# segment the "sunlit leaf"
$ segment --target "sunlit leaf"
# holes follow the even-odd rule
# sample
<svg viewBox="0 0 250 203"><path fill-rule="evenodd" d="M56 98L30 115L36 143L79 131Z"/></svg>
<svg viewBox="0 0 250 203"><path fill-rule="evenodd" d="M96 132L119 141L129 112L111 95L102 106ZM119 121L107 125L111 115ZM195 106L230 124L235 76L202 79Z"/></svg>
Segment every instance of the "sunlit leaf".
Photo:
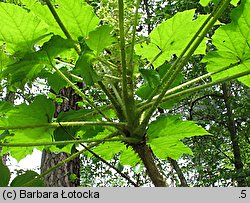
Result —
<svg viewBox="0 0 250 203"><path fill-rule="evenodd" d="M163 22L153 30L150 34L150 38L151 42L148 44L144 43L136 46L136 54L141 55L149 61L152 61L156 56L162 52L160 56L155 60L153 64L155 68L156 68L163 64L166 60L170 60L172 55L174 54L178 56L180 55L184 48L189 42L194 35L198 30L204 21L208 16L203 15L194 20L194 16L195 10L187 10L189 11L179 12L173 17ZM205 54L205 43L201 43L199 47L196 50L194 54Z"/></svg>
<svg viewBox="0 0 250 203"><path fill-rule="evenodd" d="M211 72L219 70L232 64L236 64L234 67L220 73L213 75L212 79L215 80L249 70L250 70L250 26L249 22L250 16L250 1L242 1L241 5L237 8L233 10L231 16L232 22L217 29L215 33L212 38L212 43L216 46L217 50L209 53L204 58L203 62L207 62L207 71ZM250 86L250 75L248 75L237 79L246 85Z"/></svg>
<svg viewBox="0 0 250 203"><path fill-rule="evenodd" d="M82 37L86 38L91 31L95 29L99 22L100 21L93 11L93 8L85 2L81 0L57 0L52 2L58 15L62 22L75 41L78 37ZM46 5L34 0L33 5L31 2L28 6L34 14L41 18L44 22L48 24L49 28L48 29L55 34L60 34L58 35L64 36L63 32L57 23Z"/></svg>
<svg viewBox="0 0 250 203"><path fill-rule="evenodd" d="M106 160L111 160L114 156L116 154L126 149L126 147L123 143L119 142L105 142L104 144L100 145L93 149L95 150L92 150Z"/></svg>
<svg viewBox="0 0 250 203"><path fill-rule="evenodd" d="M137 154L136 155L135 151L130 147L128 148L122 152L120 157L120 161L122 165L128 165L132 167L136 166L139 163L141 163L141 161Z"/></svg>
<svg viewBox="0 0 250 203"><path fill-rule="evenodd" d="M114 156L116 154L121 153L120 161L122 165L127 165L134 166L140 162L140 160L133 150L131 148L127 148L123 143L119 142L105 142L104 144L97 146L99 147L94 148L94 152L96 153L106 160L111 160Z"/></svg>
<svg viewBox="0 0 250 203"><path fill-rule="evenodd" d="M67 39L63 39L62 37L56 35L51 37L51 39L42 46L41 50L40 50L36 52L26 54L21 60L15 63L8 66L8 68L3 71L3 76L6 76L11 75L12 79L12 82L16 82L24 79L24 78L28 79L32 79L38 76L38 75L45 67L45 65L50 66L52 62L53 64L53 59L61 53L68 50L74 46L74 45L73 41Z"/></svg>
<svg viewBox="0 0 250 203"><path fill-rule="evenodd" d="M140 160L136 153L133 151L131 147L127 147L125 144L120 142L115 141L113 142L106 142L100 145L99 145L93 149L94 152L106 160L111 160L114 156L115 155L120 153L120 163L123 165L127 165L134 166L140 162ZM97 134L98 135L94 137L97 139L102 139L109 135L111 133L107 130L104 130L104 131ZM91 155L90 153L87 154Z"/></svg>
<svg viewBox="0 0 250 203"><path fill-rule="evenodd" d="M191 154L191 150L180 141L182 139L191 137L196 136L209 135L209 133L204 129L196 124L192 121L183 121L178 118L178 116L161 116L157 118L157 120L152 122L149 126L147 133L148 137L148 141L154 153L160 158L164 159L168 157L175 159L179 159L182 154L186 153Z"/></svg>
<svg viewBox="0 0 250 203"><path fill-rule="evenodd" d="M0 34L0 43L3 42L7 43L7 50L12 53L19 52L24 52L32 51L37 41L42 36L48 33L47 28L48 26L41 20L32 13L16 5L7 3L0 2L0 20L1 18L0 25L1 29Z"/></svg>
<svg viewBox="0 0 250 203"><path fill-rule="evenodd" d="M8 129L8 127L14 127L36 125L40 125L49 123L52 121L53 115L55 110L53 102L48 100L43 96L37 96L33 103L29 104L31 105L23 104L19 105L14 108L6 113L5 116L0 118L0 127ZM51 141L51 136L54 130L49 128L44 127L40 128L38 127L36 128L18 129L12 130L8 130L15 135L6 137L5 140L6 142L15 143L25 143L36 142ZM18 160L20 160L28 154L32 154L33 148L24 148L21 150L17 148L13 148L3 147L2 153L10 152L12 156ZM37 147L37 149L41 149L44 147Z"/></svg>

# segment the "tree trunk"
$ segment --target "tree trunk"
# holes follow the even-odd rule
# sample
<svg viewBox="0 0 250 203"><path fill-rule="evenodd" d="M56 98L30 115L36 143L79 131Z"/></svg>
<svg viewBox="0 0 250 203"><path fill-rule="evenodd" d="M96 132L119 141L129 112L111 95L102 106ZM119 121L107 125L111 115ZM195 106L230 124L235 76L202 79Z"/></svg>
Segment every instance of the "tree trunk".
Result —
<svg viewBox="0 0 250 203"><path fill-rule="evenodd" d="M234 157L234 163L236 171L240 173L243 169L243 164L242 162L240 149L239 144L238 135L236 129L235 121L233 116L233 112L230 101L230 90L225 83L223 84L222 85L223 95L226 108L227 120L227 125L230 135ZM238 184L239 187L241 187L245 186L245 179L241 177L238 177L236 180Z"/></svg>
<svg viewBox="0 0 250 203"><path fill-rule="evenodd" d="M78 156L77 158L67 163L61 167L55 170L49 174L44 177L44 181L47 187L76 187L80 185L80 160ZM77 110L78 110L77 104L76 102L83 100L78 95L74 93L74 90L70 87L68 88L64 88L59 91L59 95L63 98L64 98L63 103L59 105L57 103L56 106L56 111L54 117L57 117L60 112L64 111L69 111L70 109ZM69 157L70 155L62 152L60 153L52 153L45 150L43 150L41 162L41 173L42 173L46 171L55 165ZM70 179L70 176L74 174L73 178L74 177L77 177L77 179Z"/></svg>
<svg viewBox="0 0 250 203"><path fill-rule="evenodd" d="M147 170L147 173L151 179L153 183L156 187L166 187L168 186L165 179L159 170L155 163L152 151L149 146L144 143L139 145L138 144L134 145L132 145L133 149L136 151L143 162Z"/></svg>
<svg viewBox="0 0 250 203"><path fill-rule="evenodd" d="M79 181L80 173L80 161L78 156L77 158L65 164L52 172L46 176L45 176L44 180L47 187L76 187L80 185L80 179ZM71 155L62 152L57 154L55 153L51 153L44 150L42 154L41 167L41 171L42 173L46 171L58 163L64 160L70 156ZM71 180L70 177L73 173L74 174L79 178Z"/></svg>

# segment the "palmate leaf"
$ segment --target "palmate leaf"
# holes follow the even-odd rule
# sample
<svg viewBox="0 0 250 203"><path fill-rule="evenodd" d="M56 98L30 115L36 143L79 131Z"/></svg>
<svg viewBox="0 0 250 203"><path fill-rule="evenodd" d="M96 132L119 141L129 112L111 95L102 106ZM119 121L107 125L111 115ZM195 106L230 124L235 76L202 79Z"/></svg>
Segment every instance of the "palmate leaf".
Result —
<svg viewBox="0 0 250 203"><path fill-rule="evenodd" d="M120 163L123 165L128 165L132 167L136 166L139 163L141 163L141 161L137 154L135 152L131 147L126 148L128 149L122 151L120 158Z"/></svg>
<svg viewBox="0 0 250 203"><path fill-rule="evenodd" d="M178 118L178 116L161 116L157 118L157 120L152 122L149 126L147 133L148 137L148 142L156 156L160 158L165 159L168 157L175 159L179 159L181 155L185 153L192 154L191 149L184 145L180 140L185 138L189 138L195 136L209 135L209 133L204 129L196 124L192 121L183 121Z"/></svg>
<svg viewBox="0 0 250 203"><path fill-rule="evenodd" d="M140 160L133 150L131 148L127 148L126 145L120 142L105 142L105 143L100 145L92 150L106 160L110 160L113 159L115 154L121 153L120 162L123 165L129 165L133 167L134 166L140 162Z"/></svg>
<svg viewBox="0 0 250 203"><path fill-rule="evenodd" d="M50 3L56 4L55 9L59 17L71 35L74 40L76 40L80 37L86 38L90 32L94 30L99 23L100 20L98 18L95 14L92 7L85 2L81 0L56 0ZM49 31L53 32L54 34L58 34L64 36L63 32L57 23L46 5L42 5L39 1L33 0L33 3L28 2L27 7L36 15L46 23L47 23L49 27Z"/></svg>
<svg viewBox="0 0 250 203"><path fill-rule="evenodd" d="M120 153L120 163L123 165L127 165L134 166L139 163L140 163L140 160L136 153L133 151L131 147L127 147L124 143L116 141L112 142L106 142L101 144L94 148L93 147L93 151L104 159L106 160L110 160L113 159L116 154ZM98 133L94 138L99 139L103 139L109 135L111 133L107 129L102 132ZM90 152L89 154L88 152L87 154L91 156Z"/></svg>
<svg viewBox="0 0 250 203"><path fill-rule="evenodd" d="M55 110L53 102L45 98L47 97L40 95L35 98L34 102L29 105L23 103L23 104L17 106L12 108L7 112L0 118L1 126L1 127L5 127L7 128L10 126L17 127L15 126L30 125L37 125L51 122Z"/></svg>
<svg viewBox="0 0 250 203"><path fill-rule="evenodd" d="M31 105L23 104L19 105L5 113L0 119L0 127L3 128L22 126L33 125L38 125L50 123L53 117L55 109L54 105L52 101L47 100L45 96L37 96L34 101ZM51 141L51 137L53 133L53 129L44 127L42 128L35 128L21 129L9 130L10 133L12 133L12 136L7 136L4 141L12 143L24 143L37 142L39 139L39 142L47 141ZM18 160L20 160L27 155L32 153L33 148L24 148L21 150L17 148L13 148L3 147L2 153L10 152L12 156ZM42 149L42 147L38 147L38 149Z"/></svg>
<svg viewBox="0 0 250 203"><path fill-rule="evenodd" d="M232 22L217 29L215 33L212 38L212 43L216 46L217 50L209 53L204 57L203 62L207 62L207 70L210 72L216 71L228 66L238 63L239 64L227 70L214 75L213 75L212 79L215 80L249 70L250 70L250 1L242 1L241 5L237 8L233 10L231 16ZM250 75L248 75L237 79L246 85L250 86Z"/></svg>
<svg viewBox="0 0 250 203"><path fill-rule="evenodd" d="M188 44L191 39L197 31L207 17L206 15L198 16L199 19L193 20L195 12L194 10L187 10L189 11L179 12L173 17L163 22L150 33L150 38L151 42L148 44L144 43L136 46L136 53L151 62L162 50L162 54L158 58L153 64L155 68L156 68L163 64L166 60L170 60L172 55L174 54L178 56ZM201 43L195 52L195 54L205 54L205 43Z"/></svg>
<svg viewBox="0 0 250 203"><path fill-rule="evenodd" d="M7 45L7 51L11 53L23 52L23 53L27 52L32 51L35 44L40 38L48 33L46 24L32 13L20 7L13 4L6 3L0 2L0 20L1 18L0 25L1 29L0 30L0 43L5 42Z"/></svg>
<svg viewBox="0 0 250 203"><path fill-rule="evenodd" d="M29 53L24 56L21 60L15 63L10 65L3 71L2 76L3 78L11 76L11 82L13 83L22 81L26 80L25 81L34 79L40 73L44 67L45 64L49 64L49 61L47 56L46 53L42 52L37 52L39 53Z"/></svg>
<svg viewBox="0 0 250 203"><path fill-rule="evenodd" d="M9 75L11 75L12 82L16 82L25 79L32 79L38 76L38 74L42 71L45 66L45 65L50 66L53 59L61 53L65 51L68 51L69 49L74 47L74 45L73 41L67 39L63 39L63 38L57 35L51 37L51 39L42 46L41 50L40 50L36 52L26 54L21 60L15 63L10 65L3 71L2 76L2 77L6 77Z"/></svg>
<svg viewBox="0 0 250 203"><path fill-rule="evenodd" d="M80 36L85 37L87 37L90 31L94 30L99 23L99 19L95 14L92 7L90 6L85 2L81 0L70 0L72 1L64 0L59 0L54 3L59 4L58 9L58 14L62 21L63 22L64 22L67 29L72 35L74 39L76 39Z"/></svg>
<svg viewBox="0 0 250 203"><path fill-rule="evenodd" d="M103 144L102 144L95 148L94 149L93 151L99 155L106 160L111 160L114 156L116 154L124 150L126 150L126 146L123 143L119 142L107 142Z"/></svg>

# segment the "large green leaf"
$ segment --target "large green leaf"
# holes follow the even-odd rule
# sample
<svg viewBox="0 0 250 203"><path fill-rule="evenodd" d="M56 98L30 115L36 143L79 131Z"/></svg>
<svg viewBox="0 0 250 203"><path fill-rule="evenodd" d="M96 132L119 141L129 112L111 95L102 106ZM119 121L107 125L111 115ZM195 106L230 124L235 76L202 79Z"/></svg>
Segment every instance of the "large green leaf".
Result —
<svg viewBox="0 0 250 203"><path fill-rule="evenodd" d="M15 63L10 65L3 71L2 76L3 77L11 77L11 82L13 83L23 81L31 80L38 76L38 75L42 70L45 66L43 65L48 64L49 64L49 61L47 56L46 53L42 52L37 52L39 53L29 53L24 56L21 60Z"/></svg>
<svg viewBox="0 0 250 203"><path fill-rule="evenodd" d="M0 127L8 129L8 127L12 127L32 125L40 125L49 123L52 121L53 115L55 110L53 102L48 100L43 96L37 96L34 101L34 102L29 105L25 104L22 104L8 111L4 116L0 117ZM44 127L42 128L32 128L22 129L8 130L15 135L5 137L5 141L11 143L25 143L36 142L51 141L51 137L54 129ZM18 160L20 160L28 154L32 154L33 148L22 148L22 150L17 148L13 148L3 147L2 153L10 152L12 156ZM42 149L44 147L38 147L38 149Z"/></svg>
<svg viewBox="0 0 250 203"><path fill-rule="evenodd" d="M112 142L106 142L101 144L94 148L93 147L93 151L104 159L106 160L110 160L115 157L114 156L114 155L119 153L121 154L120 158L120 162L122 165L126 165L135 166L138 162L139 164L140 160L137 155L133 150L132 148L127 146L123 143L121 142L116 141ZM103 131L98 133L94 138L100 140L100 139L104 139L106 137L110 134L110 131L106 129ZM93 154L88 153L87 154L91 156Z"/></svg>
<svg viewBox="0 0 250 203"><path fill-rule="evenodd" d="M181 139L185 138L189 138L195 136L209 135L209 133L204 129L196 124L192 121L183 121L178 118L178 116L161 116L157 118L157 120L152 122L149 126L147 133L148 137L148 141L154 153L160 158L164 159L168 157L175 159L179 159L181 155L185 153L192 154L191 150L180 141Z"/></svg>
<svg viewBox="0 0 250 203"><path fill-rule="evenodd" d="M150 143L150 145L153 151L156 156L162 159L167 159L165 158L169 157L176 160L180 158L183 154L188 154L192 155L192 152L190 148L185 145L181 142L176 140L170 140L166 141L166 138L157 138L159 139L152 140Z"/></svg>
<svg viewBox="0 0 250 203"><path fill-rule="evenodd" d="M135 152L131 147L128 147L126 150L122 151L120 158L120 163L123 165L128 165L132 167L136 166L139 163L141 163L141 161L137 154Z"/></svg>
<svg viewBox="0 0 250 203"><path fill-rule="evenodd" d="M95 14L92 7L90 6L85 2L81 0L70 0L72 1L64 0L60 0L56 2L59 6L58 13L62 20L65 24L66 27L69 31L76 39L80 36L85 37L87 37L89 32L95 29L97 25L98 25L100 20L98 18Z"/></svg>
<svg viewBox="0 0 250 203"><path fill-rule="evenodd" d="M42 46L42 50L40 51L46 52L46 55L51 59L52 59L57 56L63 52L67 51L72 48L74 47L74 42L71 40L62 38L61 36L55 35L51 37L51 39Z"/></svg>
<svg viewBox="0 0 250 203"><path fill-rule="evenodd" d="M91 31L94 30L99 23L100 20L98 18L95 14L92 7L82 0L56 0L52 2L55 6L55 9L59 17L66 28L73 38L76 41L80 36L86 38ZM55 34L60 34L58 35L65 36L46 5L42 5L39 1L33 0L33 4L28 2L28 6L31 10L33 12L46 23L49 25L49 30Z"/></svg>
<svg viewBox="0 0 250 203"><path fill-rule="evenodd" d="M13 127L17 126L28 125L37 125L41 124L50 123L53 117L54 111L55 110L53 102L49 100L47 100L45 96L40 95L35 98L34 102L29 105L25 104L24 103L13 108L6 113L6 115L0 118L0 126L8 128L9 126L13 126Z"/></svg>
<svg viewBox="0 0 250 203"><path fill-rule="evenodd" d="M90 49L94 50L98 54L105 48L111 45L115 42L116 42L116 39L111 35L112 27L108 26L109 25L105 25L99 27L95 30L89 33L89 36L87 40L86 38L86 43Z"/></svg>
<svg viewBox="0 0 250 203"><path fill-rule="evenodd" d="M207 62L207 70L210 72L216 71L228 66L238 63L239 64L227 70L220 73L216 74L211 79L215 80L249 70L250 70L250 8L250 1L242 1L241 5L237 8L233 10L231 16L232 22L217 29L212 39L213 44L216 46L217 50L209 53L204 57L203 62ZM250 75L248 75L237 79L246 85L250 86Z"/></svg>
<svg viewBox="0 0 250 203"><path fill-rule="evenodd" d="M126 147L123 143L119 142L108 142L104 143L95 148L94 147L94 152L96 153L106 160L111 160L114 156L116 154L126 149Z"/></svg>
<svg viewBox="0 0 250 203"><path fill-rule="evenodd" d="M7 50L12 53L19 52L24 52L32 51L37 41L43 36L47 34L47 25L37 17L33 13L29 12L21 7L12 4L0 2L0 28L1 26L0 33L0 43L2 42L7 43Z"/></svg>
<svg viewBox="0 0 250 203"><path fill-rule="evenodd" d="M121 153L120 161L122 165L126 165L135 166L138 162L139 164L140 160L136 154L131 148L127 148L126 145L120 142L106 142L102 144L93 149L93 151L99 155L106 160L111 160L114 156L116 154Z"/></svg>
<svg viewBox="0 0 250 203"><path fill-rule="evenodd" d="M67 39L63 39L63 38L57 35L51 37L51 39L42 46L41 50L40 50L36 52L26 54L21 60L15 63L8 66L3 72L3 76L6 76L11 75L12 77L12 82L16 82L24 79L32 79L38 76L38 75L45 67L45 65L50 66L56 56L58 56L63 52L67 51L72 48L74 47L74 45L73 41Z"/></svg>
<svg viewBox="0 0 250 203"><path fill-rule="evenodd" d="M237 6L237 5L240 0L231 0L231 2L230 2L232 5Z"/></svg>
<svg viewBox="0 0 250 203"><path fill-rule="evenodd" d="M144 43L136 46L136 53L151 62L162 50L162 54L158 58L153 64L156 68L163 64L166 60L170 60L172 55L174 54L178 56L188 44L191 39L197 31L207 17L206 15L199 16L195 21L194 19L195 10L187 10L189 11L179 12L173 17L163 22L153 30L150 34L150 38L151 42L148 44ZM195 52L195 54L205 54L205 43L202 43Z"/></svg>
<svg viewBox="0 0 250 203"><path fill-rule="evenodd" d="M29 187L42 187L46 185L44 183L43 180L35 178L40 175L39 174L33 171L26 171L25 173L14 178L10 185L12 187L20 187L24 186ZM30 183L28 182L33 181Z"/></svg>
<svg viewBox="0 0 250 203"><path fill-rule="evenodd" d="M8 186L8 185L10 178L10 171L8 167L3 164L2 160L2 156L0 156L0 187L4 187Z"/></svg>

